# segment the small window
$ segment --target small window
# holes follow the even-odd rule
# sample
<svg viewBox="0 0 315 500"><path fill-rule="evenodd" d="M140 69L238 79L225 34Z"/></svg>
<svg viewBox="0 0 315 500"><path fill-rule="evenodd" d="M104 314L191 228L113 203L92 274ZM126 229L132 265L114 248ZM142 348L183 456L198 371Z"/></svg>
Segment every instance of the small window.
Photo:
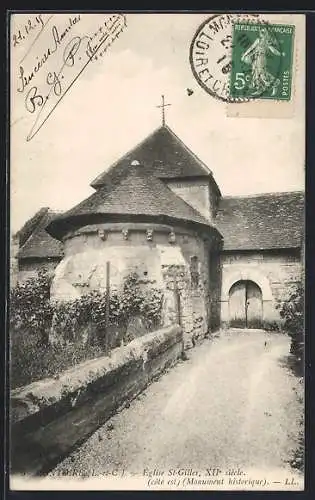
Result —
<svg viewBox="0 0 315 500"><path fill-rule="evenodd" d="M198 287L199 283L200 276L199 267L199 260L197 256L192 256L190 260L190 265L191 283L193 288L194 288Z"/></svg>

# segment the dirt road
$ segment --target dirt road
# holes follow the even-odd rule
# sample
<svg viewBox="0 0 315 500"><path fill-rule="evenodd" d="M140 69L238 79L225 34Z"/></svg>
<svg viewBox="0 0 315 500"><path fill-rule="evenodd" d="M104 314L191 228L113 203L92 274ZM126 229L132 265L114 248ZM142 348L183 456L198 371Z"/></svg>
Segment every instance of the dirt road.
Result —
<svg viewBox="0 0 315 500"><path fill-rule="evenodd" d="M82 446L55 468L51 475L56 476L65 474L94 475L102 474L110 467L117 467L135 473L146 468L158 468L183 467L204 468L208 467L279 468L283 467L296 446L299 418L302 410L293 389L297 379L289 372L283 361L289 350L289 340L284 335L259 331L233 330L212 342L208 340L188 352L189 360L181 362L152 385L126 408L115 416L102 427Z"/></svg>

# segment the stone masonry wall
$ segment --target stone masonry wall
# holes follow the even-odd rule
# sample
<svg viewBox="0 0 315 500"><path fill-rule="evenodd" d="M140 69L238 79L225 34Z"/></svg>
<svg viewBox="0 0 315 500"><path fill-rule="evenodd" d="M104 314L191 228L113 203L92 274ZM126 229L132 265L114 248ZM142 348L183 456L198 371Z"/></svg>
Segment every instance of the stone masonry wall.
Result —
<svg viewBox="0 0 315 500"><path fill-rule="evenodd" d="M289 287L300 280L302 267L299 253L295 250L275 250L273 251L251 252L227 252L221 254L222 285L221 292L221 323L228 323L229 319L228 300L229 290L234 283L241 280L250 280L255 282L262 290L263 308L263 320L268 321L280 321L279 311L276 308L278 301L285 299Z"/></svg>
<svg viewBox="0 0 315 500"><path fill-rule="evenodd" d="M65 371L57 378L46 378L11 392L11 413L10 417L11 433L11 473L32 476L45 474L112 416L122 405L127 404L141 392L150 382L158 377L169 367L174 365L182 355L183 342L181 330L177 325L147 334L134 340L127 345L113 350L110 357L106 356L84 362Z"/></svg>
<svg viewBox="0 0 315 500"><path fill-rule="evenodd" d="M53 274L59 262L57 259L51 260L44 259L42 260L26 259L19 262L19 269L17 275L17 282L23 282L28 279L33 278L37 276L39 271L44 270L51 274Z"/></svg>
<svg viewBox="0 0 315 500"><path fill-rule="evenodd" d="M211 179L183 180L173 180L168 182L168 186L171 190L194 208L207 219L210 221L214 221L217 211L220 196Z"/></svg>
<svg viewBox="0 0 315 500"><path fill-rule="evenodd" d="M174 291L177 287L180 297L180 317L186 347L193 345L196 340L204 336L209 328L209 244L194 232L183 228L160 225L138 224L113 224L82 227L65 240L65 256L57 268L52 286L52 298L56 300L67 300L75 298L93 289L104 290L106 286L106 262L110 261L110 279L111 287L118 289L126 276L132 272L136 272L144 284L152 285L164 291L163 327L178 321L178 308Z"/></svg>
<svg viewBox="0 0 315 500"><path fill-rule="evenodd" d="M193 345L195 341L202 339L209 330L210 320L210 299L209 282L210 244L203 240L200 236L194 235L181 235L178 239L186 264L188 285L184 287L181 293L181 316L184 333L185 347ZM192 276L196 270L196 276ZM195 259L195 265L192 264Z"/></svg>
<svg viewBox="0 0 315 500"><path fill-rule="evenodd" d="M212 220L213 219L211 211L211 207L209 189L209 182L202 180L189 181L185 180L179 181L169 181L168 186L174 193L180 197L194 208L208 220Z"/></svg>

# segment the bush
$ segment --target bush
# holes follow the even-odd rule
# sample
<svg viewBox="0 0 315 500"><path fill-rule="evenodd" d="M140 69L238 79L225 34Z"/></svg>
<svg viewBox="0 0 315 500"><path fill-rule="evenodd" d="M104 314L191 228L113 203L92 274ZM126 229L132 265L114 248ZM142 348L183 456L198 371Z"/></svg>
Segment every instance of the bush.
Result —
<svg viewBox="0 0 315 500"><path fill-rule="evenodd" d="M146 330L138 333L142 334L160 327L163 298L162 292L154 288L142 290L138 276L132 273L124 281L123 290L119 293L111 291L109 305L109 327L106 331L106 312L107 298L104 292L92 291L76 299L66 302L51 303L50 298L50 289L51 279L45 272L41 272L38 276L18 285L11 291L10 310L11 364L11 388L48 376L55 375L81 361L102 355L109 350L118 346L123 342L127 343L134 338L127 331L128 322L135 316L141 316Z"/></svg>
<svg viewBox="0 0 315 500"><path fill-rule="evenodd" d="M294 451L293 456L289 462L290 466L294 469L304 472L305 460L305 450L304 429L304 422L303 418L299 421L300 426L300 430L298 436L297 448Z"/></svg>
<svg viewBox="0 0 315 500"><path fill-rule="evenodd" d="M92 291L77 299L62 303L58 303L54 305L54 330L57 335L65 341L73 341L78 340L82 333L86 335L89 326L92 326L88 334L90 342L95 342L101 345L105 346L105 339L109 347L115 347L117 339L113 338L104 339L104 335L106 328L106 317L107 297L105 292ZM144 325L148 331L160 325L162 307L163 295L160 290L153 288L143 291L140 286L139 277L135 274L131 274L125 279L122 292L119 294L116 292L111 292L109 302L109 322L110 330L116 330L121 342L124 338L128 324L131 318L139 316L143 318Z"/></svg>
<svg viewBox="0 0 315 500"><path fill-rule="evenodd" d="M262 328L268 332L280 332L281 330L280 325L275 321L270 321L264 320L262 326Z"/></svg>
<svg viewBox="0 0 315 500"><path fill-rule="evenodd" d="M279 307L280 316L283 320L283 327L290 337L291 341L290 352L296 357L299 362L303 363L304 357L304 290L302 284L297 284L289 293L288 298Z"/></svg>
<svg viewBox="0 0 315 500"><path fill-rule="evenodd" d="M30 336L17 332L11 345L10 380L10 387L13 389L47 377L56 377L63 371L81 362L104 355L104 350L96 345L71 344L61 345L61 344L45 346L37 343L36 335Z"/></svg>

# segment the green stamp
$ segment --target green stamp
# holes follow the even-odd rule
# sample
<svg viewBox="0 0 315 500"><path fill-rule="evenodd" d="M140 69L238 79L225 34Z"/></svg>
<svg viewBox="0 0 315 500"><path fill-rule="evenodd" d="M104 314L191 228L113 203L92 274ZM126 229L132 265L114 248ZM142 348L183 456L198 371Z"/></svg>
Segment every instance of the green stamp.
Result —
<svg viewBox="0 0 315 500"><path fill-rule="evenodd" d="M291 97L294 26L290 25L237 22L233 25L232 54L232 64L230 84L230 97L236 98L253 98L283 100L289 101Z"/></svg>

